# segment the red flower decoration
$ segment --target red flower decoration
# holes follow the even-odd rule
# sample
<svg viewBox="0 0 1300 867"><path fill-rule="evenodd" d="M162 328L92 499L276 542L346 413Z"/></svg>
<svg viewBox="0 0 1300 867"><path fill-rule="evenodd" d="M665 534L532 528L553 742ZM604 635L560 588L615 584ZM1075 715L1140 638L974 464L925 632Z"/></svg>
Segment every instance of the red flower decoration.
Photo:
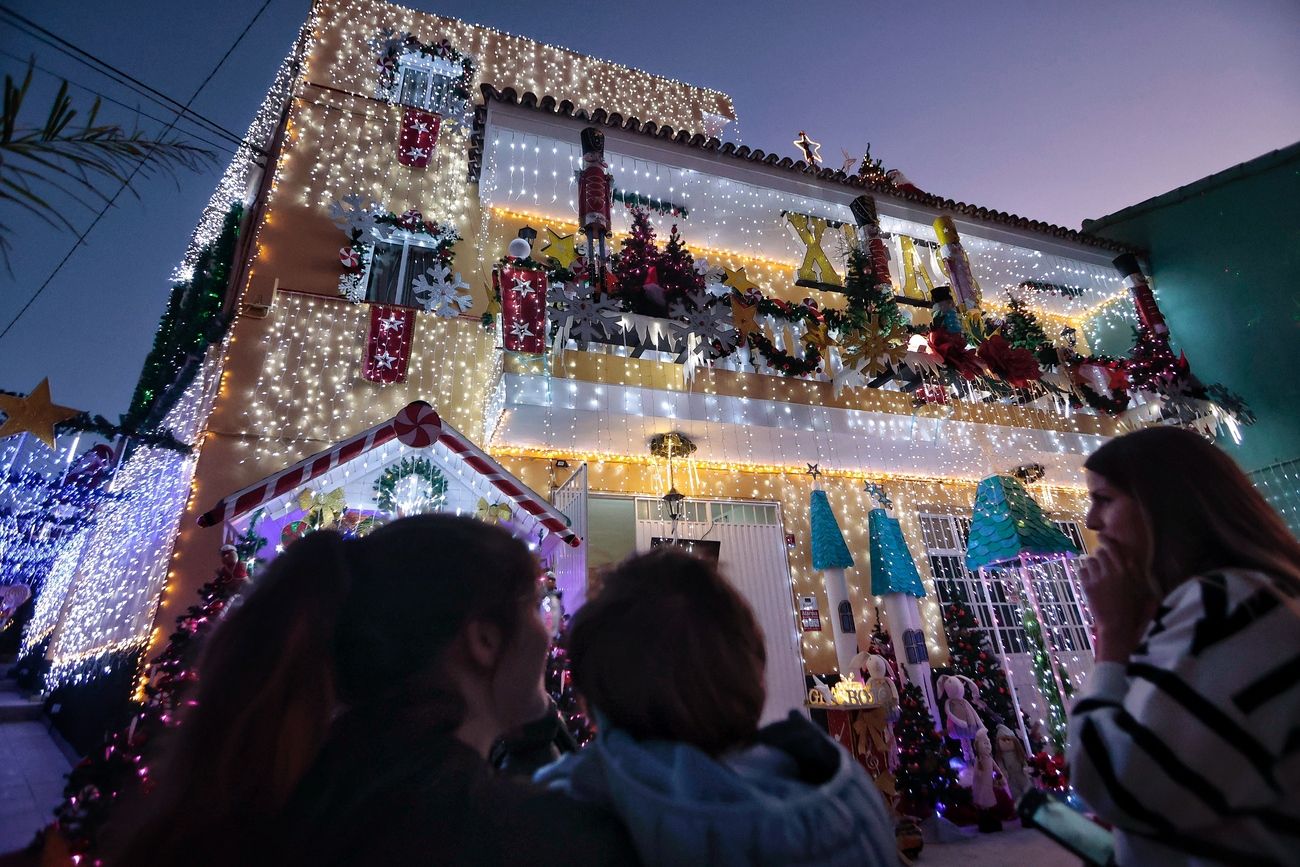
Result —
<svg viewBox="0 0 1300 867"><path fill-rule="evenodd" d="M979 346L977 356L993 374L1015 388L1024 388L1041 377L1041 370L1035 357L1029 350L1011 346L1000 332L995 332Z"/></svg>
<svg viewBox="0 0 1300 867"><path fill-rule="evenodd" d="M928 340L933 351L942 358L945 364L960 374L963 378L971 380L985 372L975 352L967 347L965 337L960 334L955 334L944 329L931 329Z"/></svg>

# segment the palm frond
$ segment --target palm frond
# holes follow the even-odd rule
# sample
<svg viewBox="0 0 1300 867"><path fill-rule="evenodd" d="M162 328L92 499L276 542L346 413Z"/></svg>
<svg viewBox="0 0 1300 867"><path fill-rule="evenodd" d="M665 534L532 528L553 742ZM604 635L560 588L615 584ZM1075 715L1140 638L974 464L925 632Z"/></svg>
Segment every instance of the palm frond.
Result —
<svg viewBox="0 0 1300 867"><path fill-rule="evenodd" d="M68 93L68 83L63 81L41 126L25 125L19 117L32 80L34 63L30 63L20 85L6 74L0 128L0 205L8 203L55 226L73 231L77 229L49 198L52 191L94 211L109 204L122 188L139 197L133 186L136 179L163 174L175 176L182 171L196 171L213 164L214 152L176 136L155 138L137 128L129 132L118 126L99 122L100 100L96 99L82 123L74 124L79 115ZM0 212L0 261L9 266L11 226Z"/></svg>

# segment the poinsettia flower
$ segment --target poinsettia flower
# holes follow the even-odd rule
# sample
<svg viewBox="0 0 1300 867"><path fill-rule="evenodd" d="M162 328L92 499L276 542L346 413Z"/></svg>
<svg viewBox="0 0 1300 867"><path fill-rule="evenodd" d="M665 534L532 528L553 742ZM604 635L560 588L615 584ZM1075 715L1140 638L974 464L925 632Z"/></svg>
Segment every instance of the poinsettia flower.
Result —
<svg viewBox="0 0 1300 867"><path fill-rule="evenodd" d="M1011 346L1000 331L995 332L980 345L977 351L977 356L993 374L1015 388L1024 388L1041 378L1041 370L1034 355L1028 350Z"/></svg>
<svg viewBox="0 0 1300 867"><path fill-rule="evenodd" d="M983 374L984 370L975 351L967 347L965 337L960 334L955 334L944 329L932 329L927 339L932 350L943 359L944 363L966 379L971 380Z"/></svg>

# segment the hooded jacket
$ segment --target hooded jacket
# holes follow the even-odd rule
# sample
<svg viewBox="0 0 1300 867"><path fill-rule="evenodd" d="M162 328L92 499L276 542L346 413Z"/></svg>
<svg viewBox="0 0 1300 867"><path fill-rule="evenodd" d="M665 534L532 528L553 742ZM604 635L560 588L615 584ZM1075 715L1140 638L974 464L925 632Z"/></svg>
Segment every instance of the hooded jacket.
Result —
<svg viewBox="0 0 1300 867"><path fill-rule="evenodd" d="M645 866L704 864L716 867L816 865L820 867L897 865L894 831L881 796L861 766L802 716L793 712L787 720L760 730L755 745L714 758L692 746L678 742L637 740L619 730L604 730L588 748L541 770L535 780L581 801L596 803L613 811L626 827Z"/></svg>

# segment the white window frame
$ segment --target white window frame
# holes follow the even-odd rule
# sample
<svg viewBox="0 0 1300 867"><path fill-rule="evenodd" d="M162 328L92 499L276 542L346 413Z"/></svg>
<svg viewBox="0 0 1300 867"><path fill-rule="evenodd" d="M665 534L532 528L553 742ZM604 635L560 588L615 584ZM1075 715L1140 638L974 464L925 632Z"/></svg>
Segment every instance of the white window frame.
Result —
<svg viewBox="0 0 1300 867"><path fill-rule="evenodd" d="M998 638L1005 653L1024 653L1028 651L1028 640L1023 628L1019 606L1007 599L1000 581L989 582L970 572L965 565L966 550L971 522L969 517L940 512L920 512L918 516L937 597L942 605L952 601L947 591L949 581L957 586L961 599L973 612L980 626L989 633L996 647ZM992 637L995 628L998 636Z"/></svg>
<svg viewBox="0 0 1300 867"><path fill-rule="evenodd" d="M397 301L395 305L423 309L419 302L413 297L411 288L407 284L407 273L411 248L436 249L438 245L427 234L415 233L402 229L386 227L382 238L376 232L371 239L369 255L364 258L364 267L361 278L365 291L364 301L371 302L376 300L371 295L370 279L376 253L381 244L396 245L400 244L402 248L398 274L398 284L405 294L405 298Z"/></svg>
<svg viewBox="0 0 1300 867"><path fill-rule="evenodd" d="M437 113L445 117L454 117L463 114L467 100L452 95L451 88L464 72L460 62L441 57L431 57L414 50L409 50L398 57L398 67L394 75L394 83L390 92L392 100L397 103ZM402 98L408 77L413 81L411 98ZM417 76L425 76L422 85L416 82Z"/></svg>

